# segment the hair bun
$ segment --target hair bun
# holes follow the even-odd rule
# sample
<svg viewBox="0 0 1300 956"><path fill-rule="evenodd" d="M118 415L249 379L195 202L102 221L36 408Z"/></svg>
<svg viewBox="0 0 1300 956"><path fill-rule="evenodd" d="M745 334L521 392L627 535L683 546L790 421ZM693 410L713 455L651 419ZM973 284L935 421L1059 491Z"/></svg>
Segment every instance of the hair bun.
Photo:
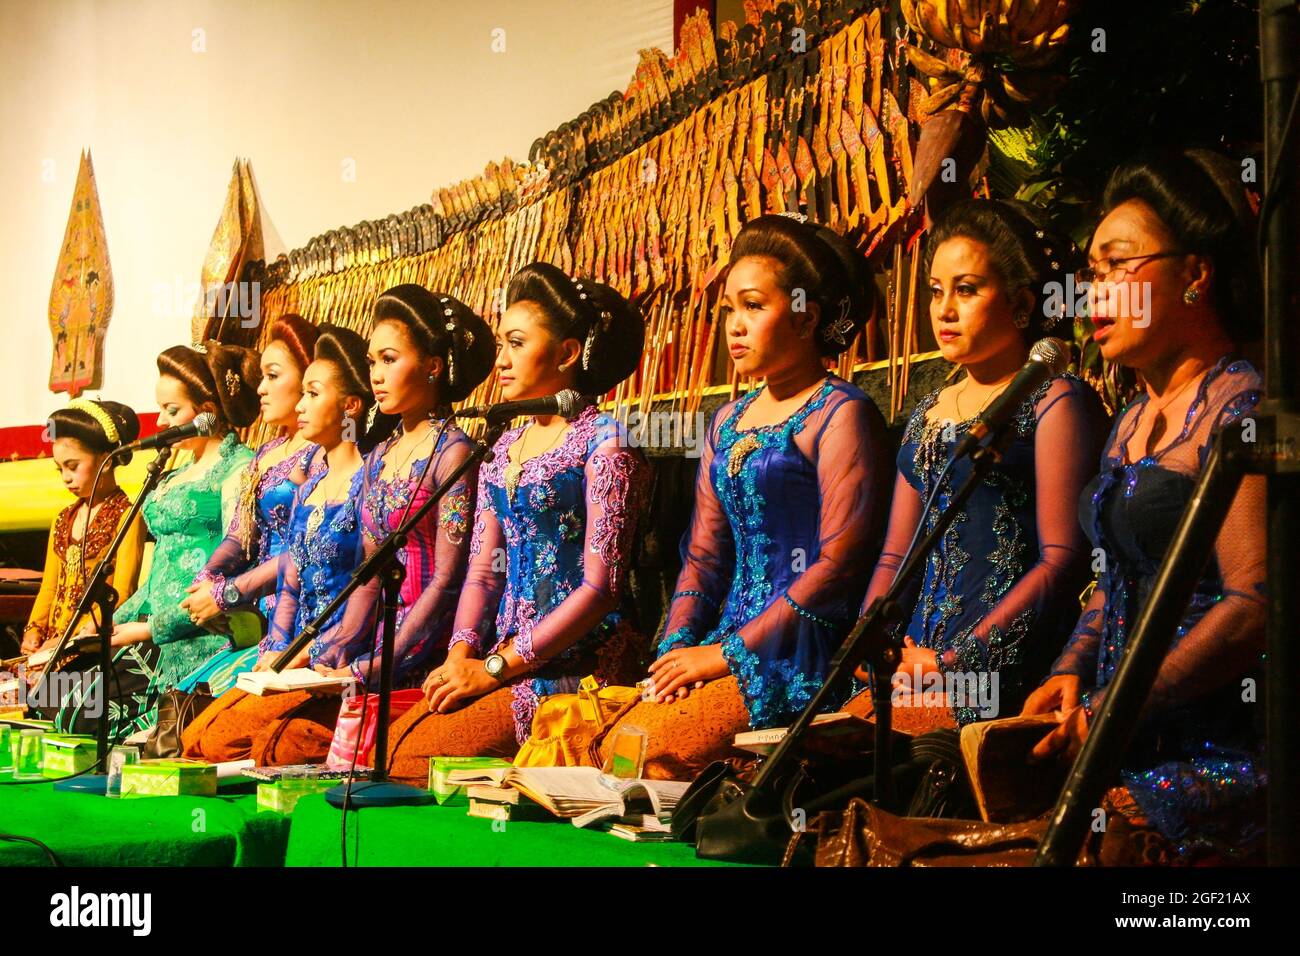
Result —
<svg viewBox="0 0 1300 956"><path fill-rule="evenodd" d="M255 421L260 411L260 402L257 390L261 380L259 353L241 346L224 344L216 340L209 340L206 344L205 359L212 376L214 387L214 397L226 422L236 428L247 427Z"/></svg>
<svg viewBox="0 0 1300 956"><path fill-rule="evenodd" d="M507 306L519 301L533 301L543 310L552 333L560 339L577 339L582 348L576 380L576 388L585 395L602 396L638 369L644 347L645 323L639 310L612 287L584 278L573 279L551 263L535 262L520 269L511 279L507 293Z"/></svg>
<svg viewBox="0 0 1300 956"><path fill-rule="evenodd" d="M495 355L494 333L489 325L464 303L449 294L432 292L418 284L406 283L385 290L376 301L374 321L397 321L406 327L416 345L428 355L443 358L446 366L443 400L449 403L465 400L490 373Z"/></svg>

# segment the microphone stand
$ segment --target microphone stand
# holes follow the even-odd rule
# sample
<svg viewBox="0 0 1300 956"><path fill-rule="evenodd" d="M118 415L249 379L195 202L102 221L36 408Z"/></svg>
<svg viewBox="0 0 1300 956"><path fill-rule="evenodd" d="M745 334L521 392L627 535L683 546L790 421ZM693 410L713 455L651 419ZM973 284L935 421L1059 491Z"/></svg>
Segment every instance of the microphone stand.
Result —
<svg viewBox="0 0 1300 956"><path fill-rule="evenodd" d="M790 762L813 720L842 685L846 684L860 662L865 662L871 673L872 702L875 715L874 774L874 803L886 809L895 810L899 806L892 779L891 728L892 722L891 677L901 657L901 642L891 635L892 628L904 619L905 610L899 601L912 579L920 572L928 556L992 466L1001 456L1001 447L1012 431L1009 425L971 452L972 470L940 514L934 526L910 548L885 595L873 601L865 614L859 619L834 656L828 676L755 777L752 788L744 799L744 815L755 820L761 818L764 800L769 808L776 802L774 790L781 768Z"/></svg>
<svg viewBox="0 0 1300 956"><path fill-rule="evenodd" d="M97 720L97 761L106 769L108 740L109 692L108 679L112 662L111 634L113 627L112 617L117 601L117 593L107 582L114 568L116 554L148 495L156 488L170 457L170 448L159 448L154 460L147 466L146 478L104 556L97 565L65 629L30 695L35 701L41 699L78 622L96 605L99 611L100 673L102 704ZM107 773L79 775L55 784L55 789L102 794L106 793Z"/></svg>
<svg viewBox="0 0 1300 956"><path fill-rule="evenodd" d="M360 564L350 579L322 612L302 630L271 666L276 673L282 671L295 656L316 638L327 621L344 606L352 593L376 577L381 579L383 608L380 665L379 706L373 764L369 781L354 787L349 782L326 791L326 798L334 807L421 805L433 802L433 794L421 788L389 781L387 775L389 712L392 690L393 658L396 633L396 611L405 569L397 556L404 548L411 532L467 471L484 461L493 460L493 447L510 420L489 419L485 435L461 464L435 489L421 506L410 513L400 526L381 541L375 551Z"/></svg>

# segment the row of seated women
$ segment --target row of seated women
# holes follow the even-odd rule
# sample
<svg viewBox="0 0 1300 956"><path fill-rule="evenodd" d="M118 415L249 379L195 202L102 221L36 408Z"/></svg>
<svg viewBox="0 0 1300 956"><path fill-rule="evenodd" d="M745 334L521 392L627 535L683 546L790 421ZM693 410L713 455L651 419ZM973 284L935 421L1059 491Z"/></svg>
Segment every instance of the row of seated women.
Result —
<svg viewBox="0 0 1300 956"><path fill-rule="evenodd" d="M219 431L184 443L193 461L169 473L142 509L156 547L148 575L128 598L139 558L118 556L110 692L113 739L152 725L163 692L209 688L217 698L183 734L188 755L283 764L324 760L339 712L339 698L298 693L254 697L232 687L239 672L266 668L329 603L362 559L465 462L473 445L448 412L493 372L507 401L574 389L589 399L575 417L539 416L502 434L487 465L466 471L406 541L392 655L396 685L424 693L390 728L391 775L422 782L430 755L514 755L529 736L539 701L594 675L603 686L652 679L654 691L621 719L648 732L647 775L687 779L730 750L736 732L790 723L824 681L832 655L858 615L887 589L918 528L932 526L971 465L946 466L954 446L1014 376L1040 336L1068 333L1078 305L1059 293L1085 281L1092 337L1109 363L1137 370L1144 389L1110 423L1095 391L1068 372L1043 384L1019 409L1004 453L934 550L907 597L897 678L903 691L932 674L996 675L997 713L952 699L947 706L896 704L894 725L911 732L1018 713L1058 713L1062 722L1035 748L1036 759L1069 759L1085 740L1215 432L1249 414L1260 397L1260 375L1238 352L1257 333L1259 274L1252 257L1250 210L1230 162L1205 152L1137 160L1113 173L1086 258L1024 204L976 199L949 208L926 238L932 330L955 380L921 399L906 425L891 482L882 417L869 397L825 366L854 340L874 303L862 259L832 232L787 215L750 221L733 244L721 311L734 372L765 384L717 410L709 427L678 582L654 648L626 611L633 539L646 496L647 464L614 417L594 402L638 368L644 339L639 312L614 290L537 262L513 276L497 332L454 297L403 284L378 297L369 341L348 330L281 317L261 355L223 344L169 349L158 358L160 426L182 425L203 410L218 415ZM1245 480L1159 674L1106 807L1166 860L1249 858L1259 845L1262 709L1242 688L1263 668L1265 522L1260 480ZM57 518L43 592L23 647L33 652L64 629L80 568L94 561L127 505L110 478L87 509L88 482L103 454L139 430L125 407L81 401L53 418L55 460L78 501ZM376 688L379 675L379 584L358 589L293 662ZM255 606L268 622L260 645L233 647L233 617ZM284 433L253 453L234 435L259 415ZM62 702L60 726L85 725L81 692ZM835 705L870 716L866 683Z"/></svg>

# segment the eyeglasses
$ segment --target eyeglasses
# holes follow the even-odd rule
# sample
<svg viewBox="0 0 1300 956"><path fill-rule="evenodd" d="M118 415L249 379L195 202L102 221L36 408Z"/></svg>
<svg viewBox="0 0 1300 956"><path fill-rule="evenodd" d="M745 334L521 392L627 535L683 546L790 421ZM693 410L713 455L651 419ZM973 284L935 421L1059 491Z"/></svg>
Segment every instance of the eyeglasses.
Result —
<svg viewBox="0 0 1300 956"><path fill-rule="evenodd" d="M1141 260L1146 261L1183 255L1183 251L1167 251L1147 255L1118 258L1106 257L1098 261L1096 265L1090 265L1079 270L1075 274L1076 282L1080 284L1107 280L1112 278L1117 282L1132 273L1136 273L1138 267L1129 268L1124 264Z"/></svg>

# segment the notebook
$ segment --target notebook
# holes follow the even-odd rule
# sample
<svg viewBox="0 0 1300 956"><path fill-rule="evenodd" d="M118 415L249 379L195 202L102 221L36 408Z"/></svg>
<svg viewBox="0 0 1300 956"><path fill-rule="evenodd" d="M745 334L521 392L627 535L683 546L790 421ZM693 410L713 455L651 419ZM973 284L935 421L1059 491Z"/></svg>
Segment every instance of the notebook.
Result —
<svg viewBox="0 0 1300 956"><path fill-rule="evenodd" d="M351 676L341 677L327 677L313 670L305 668L293 668L281 672L269 671L245 672L237 676L236 688L261 697L270 694L305 690L339 692L356 682Z"/></svg>
<svg viewBox="0 0 1300 956"><path fill-rule="evenodd" d="M1034 819L1054 806L1068 771L1068 765L1058 761L1031 764L1028 757L1034 746L1060 723L1057 713L1005 718L968 724L961 729L960 746L978 808L984 821L1009 823Z"/></svg>

